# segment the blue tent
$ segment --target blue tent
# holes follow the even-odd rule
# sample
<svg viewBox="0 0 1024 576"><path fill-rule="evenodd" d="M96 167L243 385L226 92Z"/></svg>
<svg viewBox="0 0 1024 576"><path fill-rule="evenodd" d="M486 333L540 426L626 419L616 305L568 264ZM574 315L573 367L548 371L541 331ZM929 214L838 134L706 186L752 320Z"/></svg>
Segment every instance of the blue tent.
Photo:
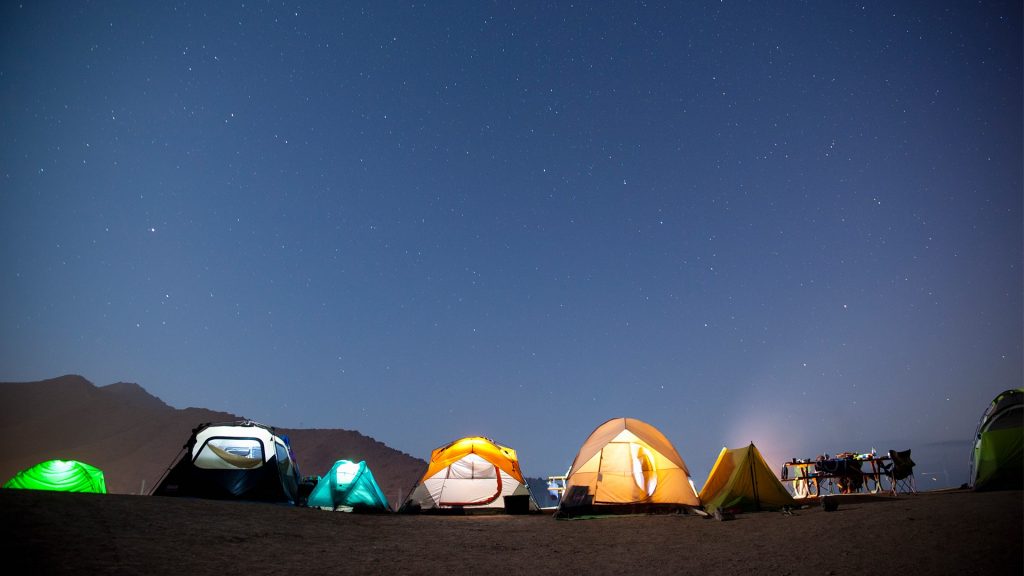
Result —
<svg viewBox="0 0 1024 576"><path fill-rule="evenodd" d="M297 499L300 476L290 447L274 428L250 421L202 424L194 429L176 464L166 472L151 494L162 496L177 496L295 503Z"/></svg>
<svg viewBox="0 0 1024 576"><path fill-rule="evenodd" d="M382 512L391 511L386 498L380 489L364 460L357 463L347 460L338 460L326 475L320 479L308 498L307 506L325 509L347 511Z"/></svg>

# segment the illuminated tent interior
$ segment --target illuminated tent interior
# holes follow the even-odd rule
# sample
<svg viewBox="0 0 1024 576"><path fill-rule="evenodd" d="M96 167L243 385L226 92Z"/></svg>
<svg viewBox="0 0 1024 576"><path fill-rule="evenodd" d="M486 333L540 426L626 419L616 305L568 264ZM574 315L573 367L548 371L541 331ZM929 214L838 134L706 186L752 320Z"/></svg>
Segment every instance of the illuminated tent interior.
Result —
<svg viewBox="0 0 1024 576"><path fill-rule="evenodd" d="M981 418L975 437L975 443L972 455L970 485L977 490L1018 489L1024 487L1024 402L1024 388L1005 390L993 400Z"/></svg>
<svg viewBox="0 0 1024 576"><path fill-rule="evenodd" d="M403 511L504 511L509 502L525 502L529 511L538 509L520 469L516 451L484 437L467 437L433 450L427 470L402 507Z"/></svg>
<svg viewBox="0 0 1024 576"><path fill-rule="evenodd" d="M318 481L307 501L307 506L335 511L382 512L390 511L387 500L373 476L365 461L355 462L347 460L338 460L329 472Z"/></svg>
<svg viewBox="0 0 1024 576"><path fill-rule="evenodd" d="M165 474L151 494L162 496L184 496L217 499L232 499L295 503L297 494L299 478L297 467L286 439L276 434L273 428L249 421L231 423L203 424L194 429L175 465Z"/></svg>
<svg viewBox="0 0 1024 576"><path fill-rule="evenodd" d="M686 464L668 439L652 425L632 418L616 418L606 422L593 431L580 448L567 477L565 494L559 506L559 515L629 512L662 509L670 510L699 506L699 501L691 480Z"/></svg>
<svg viewBox="0 0 1024 576"><path fill-rule="evenodd" d="M765 461L755 445L752 443L742 448L730 449L723 447L699 495L700 500L709 514L718 509L753 511L765 509L778 509L795 504L793 498Z"/></svg>
<svg viewBox="0 0 1024 576"><path fill-rule="evenodd" d="M19 472L5 484L3 488L42 490L68 492L107 493L104 474L102 470L85 463L73 460L49 460Z"/></svg>

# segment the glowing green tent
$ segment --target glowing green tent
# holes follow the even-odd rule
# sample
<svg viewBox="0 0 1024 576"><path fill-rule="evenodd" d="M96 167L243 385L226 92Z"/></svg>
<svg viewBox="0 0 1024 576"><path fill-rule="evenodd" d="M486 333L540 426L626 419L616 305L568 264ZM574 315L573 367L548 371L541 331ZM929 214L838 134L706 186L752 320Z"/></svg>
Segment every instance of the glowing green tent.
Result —
<svg viewBox="0 0 1024 576"><path fill-rule="evenodd" d="M307 500L307 506L331 510L377 512L391 511L386 498L379 487L364 460L357 463L347 460L339 460L325 476L321 478Z"/></svg>
<svg viewBox="0 0 1024 576"><path fill-rule="evenodd" d="M90 465L75 460L50 460L36 465L20 472L4 484L3 488L43 490L73 492L106 493L105 479L103 471Z"/></svg>
<svg viewBox="0 0 1024 576"><path fill-rule="evenodd" d="M1024 388L1005 390L993 400L983 415L976 432L971 464L971 485L978 490L1009 489L1021 489L1024 485Z"/></svg>

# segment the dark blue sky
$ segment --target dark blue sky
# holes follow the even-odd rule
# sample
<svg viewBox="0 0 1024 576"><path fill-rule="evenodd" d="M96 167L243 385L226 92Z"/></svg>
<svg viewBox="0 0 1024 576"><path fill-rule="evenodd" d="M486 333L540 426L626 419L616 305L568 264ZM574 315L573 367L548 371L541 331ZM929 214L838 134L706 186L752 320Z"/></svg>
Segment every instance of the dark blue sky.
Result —
<svg viewBox="0 0 1024 576"><path fill-rule="evenodd" d="M998 391L1022 385L1022 19L1020 2L707 3L247 2L7 2L0 6L0 380L30 380L77 372L99 384L134 380L172 405L226 409L276 426L355 428L416 456L462 435L483 434L519 449L527 475L562 473L591 429L613 416L639 417L661 428L691 465L699 487L721 446L755 441L773 461L830 451L900 448L970 438L982 410Z"/></svg>

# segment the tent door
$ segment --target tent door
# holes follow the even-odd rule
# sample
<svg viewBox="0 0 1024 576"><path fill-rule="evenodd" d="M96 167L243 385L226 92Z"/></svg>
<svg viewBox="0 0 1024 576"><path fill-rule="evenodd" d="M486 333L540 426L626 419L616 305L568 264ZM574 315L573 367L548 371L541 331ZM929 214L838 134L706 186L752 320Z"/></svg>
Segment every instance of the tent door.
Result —
<svg viewBox="0 0 1024 576"><path fill-rule="evenodd" d="M439 497L439 505L443 507L462 506L485 506L494 502L502 495L502 475L499 468L473 454L472 454L449 466Z"/></svg>
<svg viewBox="0 0 1024 576"><path fill-rule="evenodd" d="M608 503L621 504L640 502L646 499L647 495L645 490L638 486L634 473L634 461L630 442L611 442L602 449L594 502L608 504Z"/></svg>

